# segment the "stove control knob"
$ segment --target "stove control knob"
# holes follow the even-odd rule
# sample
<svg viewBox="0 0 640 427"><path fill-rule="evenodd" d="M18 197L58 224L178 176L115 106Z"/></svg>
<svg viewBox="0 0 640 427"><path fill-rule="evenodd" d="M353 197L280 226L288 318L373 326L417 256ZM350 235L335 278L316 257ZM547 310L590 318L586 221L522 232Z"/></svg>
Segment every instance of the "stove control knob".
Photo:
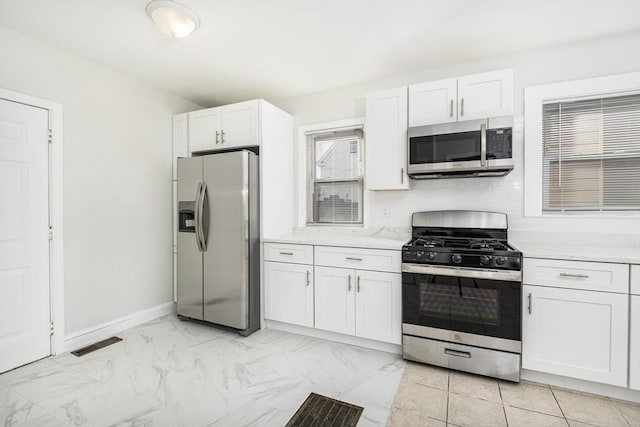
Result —
<svg viewBox="0 0 640 427"><path fill-rule="evenodd" d="M491 263L492 257L488 255L482 255L480 258L480 264L483 265L488 265Z"/></svg>
<svg viewBox="0 0 640 427"><path fill-rule="evenodd" d="M457 264L461 263L462 259L461 255L459 254L453 254L451 258L452 262L456 264Z"/></svg>
<svg viewBox="0 0 640 427"><path fill-rule="evenodd" d="M501 256L499 257L497 257L495 263L496 261L496 265L500 265L500 266L505 264L506 260L506 258Z"/></svg>
<svg viewBox="0 0 640 427"><path fill-rule="evenodd" d="M424 252L420 251L417 251L415 255L415 259L417 260L421 260L423 258Z"/></svg>
<svg viewBox="0 0 640 427"><path fill-rule="evenodd" d="M429 252L427 255L427 259L430 261L432 261L436 259L437 255L437 253L435 252Z"/></svg>

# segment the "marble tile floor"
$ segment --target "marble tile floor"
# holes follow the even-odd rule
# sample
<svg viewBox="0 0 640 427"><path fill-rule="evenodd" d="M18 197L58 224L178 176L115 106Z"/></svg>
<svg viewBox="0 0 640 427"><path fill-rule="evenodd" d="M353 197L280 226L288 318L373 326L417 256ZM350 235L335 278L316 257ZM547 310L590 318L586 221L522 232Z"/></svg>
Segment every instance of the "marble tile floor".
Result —
<svg viewBox="0 0 640 427"><path fill-rule="evenodd" d="M191 322L180 321L174 316L167 316L117 334L124 340L79 358L68 353L45 359L0 375L0 426L137 426L284 426L310 393L314 392L365 407L358 426L385 426L406 363L397 355L271 330L259 331L247 338Z"/></svg>
<svg viewBox="0 0 640 427"><path fill-rule="evenodd" d="M640 404L617 400L524 381L518 384L452 371L431 366L407 362L390 414L387 427L430 426L505 426L516 427L520 426L543 427L567 426L574 427L601 426L640 427Z"/></svg>

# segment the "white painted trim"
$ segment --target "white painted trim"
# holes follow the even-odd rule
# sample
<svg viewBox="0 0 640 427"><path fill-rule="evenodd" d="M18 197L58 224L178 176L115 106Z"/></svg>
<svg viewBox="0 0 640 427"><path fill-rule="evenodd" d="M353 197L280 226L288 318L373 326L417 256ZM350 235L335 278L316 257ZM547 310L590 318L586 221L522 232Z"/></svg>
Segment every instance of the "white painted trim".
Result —
<svg viewBox="0 0 640 427"><path fill-rule="evenodd" d="M54 333L51 344L51 355L59 353L64 346L64 321L65 317L64 302L64 266L63 223L63 108L62 104L0 88L0 98L49 110L49 125L52 130L52 141L49 160L49 189L50 203L49 220L53 230L53 238L50 243L50 315L54 325Z"/></svg>
<svg viewBox="0 0 640 427"><path fill-rule="evenodd" d="M119 333L125 330L157 318L170 314L175 313L175 305L172 301L144 310L89 328L70 334L65 337L64 344L62 352L71 351L102 340Z"/></svg>
<svg viewBox="0 0 640 427"><path fill-rule="evenodd" d="M296 183L297 187L296 191L297 199L295 202L297 213L297 227L307 227L306 223L307 169L307 140L305 134L309 132L319 131L327 129L344 128L362 125L364 134L365 117L358 117L349 119L298 126L298 136L296 144L297 161L296 168ZM363 183L363 222L362 226L350 226L328 225L328 227L339 227L342 229L351 228L361 229L368 227L369 217L369 192ZM366 154L366 134L365 136L364 149ZM323 225L313 225L319 227L327 227ZM363 168L366 174L366 163Z"/></svg>
<svg viewBox="0 0 640 427"><path fill-rule="evenodd" d="M521 379L532 381L557 387L611 397L618 399L626 400L640 403L640 392L626 388L593 382L582 380L535 371L523 369L521 372Z"/></svg>
<svg viewBox="0 0 640 427"><path fill-rule="evenodd" d="M524 137L524 217L567 217L567 215L543 215L542 208L542 104L547 102L598 96L640 90L640 72L630 73L527 87L524 90L524 118L525 122ZM603 217L588 213L582 215L572 213L571 216L583 218ZM611 212L606 214L606 218L623 217L629 217L629 213L621 215Z"/></svg>
<svg viewBox="0 0 640 427"><path fill-rule="evenodd" d="M328 340L370 349L396 354L402 354L402 350L400 345L378 341L317 329L270 320L266 320L266 329L272 329Z"/></svg>

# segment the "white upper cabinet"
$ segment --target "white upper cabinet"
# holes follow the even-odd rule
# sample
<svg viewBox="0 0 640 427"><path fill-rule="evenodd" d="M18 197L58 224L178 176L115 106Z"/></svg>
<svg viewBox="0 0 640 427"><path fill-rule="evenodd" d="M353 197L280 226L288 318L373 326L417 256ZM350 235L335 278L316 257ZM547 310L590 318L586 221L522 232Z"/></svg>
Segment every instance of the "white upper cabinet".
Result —
<svg viewBox="0 0 640 427"><path fill-rule="evenodd" d="M513 111L513 70L507 69L418 84L409 86L409 127L421 126L512 115Z"/></svg>
<svg viewBox="0 0 640 427"><path fill-rule="evenodd" d="M458 79L458 121L471 120L511 115L513 114L513 71L509 69L460 77Z"/></svg>
<svg viewBox="0 0 640 427"><path fill-rule="evenodd" d="M222 119L221 134L219 148L223 149L244 146L258 145L259 141L258 136L258 103L255 101L249 101L230 105L222 107Z"/></svg>
<svg viewBox="0 0 640 427"><path fill-rule="evenodd" d="M411 127L429 124L454 122L457 121L457 111L458 107L457 96L457 77L448 79L424 83L409 86L409 126Z"/></svg>
<svg viewBox="0 0 640 427"><path fill-rule="evenodd" d="M258 133L259 123L259 100L254 100L245 102L201 110L188 113L189 119L189 152L219 150L238 147L259 145L259 137Z"/></svg>
<svg viewBox="0 0 640 427"><path fill-rule="evenodd" d="M405 190L409 188L408 177L406 173L407 157L407 87L403 87L367 94L366 99L365 149L366 155L366 166L365 182L367 190Z"/></svg>

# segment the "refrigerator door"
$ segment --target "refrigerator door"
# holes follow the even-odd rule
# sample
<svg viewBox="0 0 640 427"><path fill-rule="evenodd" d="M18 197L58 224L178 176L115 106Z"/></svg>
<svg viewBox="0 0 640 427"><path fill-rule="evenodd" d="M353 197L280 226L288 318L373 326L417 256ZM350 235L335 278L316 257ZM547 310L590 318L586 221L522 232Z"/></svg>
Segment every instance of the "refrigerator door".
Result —
<svg viewBox="0 0 640 427"><path fill-rule="evenodd" d="M201 225L198 221L199 213L198 204L201 193L200 189L203 176L203 161L201 157L179 158L177 164L178 219L186 224L179 224L177 247L177 314L188 317L203 320L203 297L202 286L203 258L198 238Z"/></svg>
<svg viewBox="0 0 640 427"><path fill-rule="evenodd" d="M255 154L245 151L239 151L204 156L204 182L206 186L205 205L205 215L210 219L206 231L206 249L204 253L204 320L210 322L242 330L247 329L249 322L249 202L249 194L251 190L249 184L249 157Z"/></svg>

